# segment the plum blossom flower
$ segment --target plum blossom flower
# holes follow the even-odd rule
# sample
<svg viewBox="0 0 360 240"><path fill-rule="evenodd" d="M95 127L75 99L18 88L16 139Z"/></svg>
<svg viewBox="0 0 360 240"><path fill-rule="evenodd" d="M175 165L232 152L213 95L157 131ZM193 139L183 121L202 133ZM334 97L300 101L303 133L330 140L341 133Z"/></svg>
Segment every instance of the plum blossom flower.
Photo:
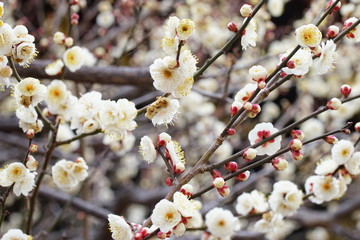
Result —
<svg viewBox="0 0 360 240"><path fill-rule="evenodd" d="M255 21L255 20L252 19L247 26L244 31L241 40L242 49L245 50L248 46L255 47L256 45L257 38L257 34L256 29L257 31L257 25ZM244 22L246 20L245 18Z"/></svg>
<svg viewBox="0 0 360 240"><path fill-rule="evenodd" d="M248 83L250 84L247 84L240 90L238 92L235 96L234 99L235 101L240 103L243 104L252 96L253 92L257 89L257 85L252 83Z"/></svg>
<svg viewBox="0 0 360 240"><path fill-rule="evenodd" d="M290 216L294 214L300 206L302 202L302 200L303 194L301 190L299 190L295 184L289 181L280 181L276 183L275 182L273 191L271 194L269 198L269 203L270 207L274 212L282 215L283 216Z"/></svg>
<svg viewBox="0 0 360 240"><path fill-rule="evenodd" d="M265 138L266 138L275 133L279 131L271 124L273 123L259 123L250 131L248 136L249 140L252 145L260 141ZM264 143L260 146L256 148L257 152L257 155L271 155L277 152L281 147L281 142L282 138L283 137L279 136L275 138L268 141Z"/></svg>
<svg viewBox="0 0 360 240"><path fill-rule="evenodd" d="M31 240L32 238L33 237L24 233L19 229L9 229L1 238L1 240Z"/></svg>
<svg viewBox="0 0 360 240"><path fill-rule="evenodd" d="M140 141L139 151L143 158L143 159L149 163L154 162L154 159L155 161L157 155L155 147L151 139L147 136L143 136Z"/></svg>
<svg viewBox="0 0 360 240"><path fill-rule="evenodd" d="M214 208L208 212L205 217L205 223L209 232L215 237L222 239L230 239L234 232L240 229L240 225L239 220L235 217L233 215L229 210L227 210L220 208Z"/></svg>
<svg viewBox="0 0 360 240"><path fill-rule="evenodd" d="M298 44L302 47L315 47L319 45L322 38L322 34L318 28L313 24L308 24L300 27L295 30L296 40Z"/></svg>
<svg viewBox="0 0 360 240"><path fill-rule="evenodd" d="M268 210L269 206L267 202L264 194L256 190L254 190L250 193L244 193L240 195L237 199L236 209L237 213L238 213L245 216L249 214L250 213L262 213Z"/></svg>
<svg viewBox="0 0 360 240"><path fill-rule="evenodd" d="M164 97L159 97L157 100L148 107L145 116L150 119L151 119L154 126L165 124L165 125L170 124L172 123L175 118L178 111L179 105L179 101L176 99L169 100L168 98Z"/></svg>
<svg viewBox="0 0 360 240"><path fill-rule="evenodd" d="M311 176L306 180L305 185L306 194L313 194L309 199L313 202L319 204L323 203L325 201L330 201L338 197L338 196L340 192L340 181L334 177L329 175L330 176Z"/></svg>
<svg viewBox="0 0 360 240"><path fill-rule="evenodd" d="M290 67L288 66L281 69L287 74L293 74L297 76L300 76L306 74L309 70L313 62L313 61L310 49L300 49L294 54L296 55L292 56L290 60L293 64L294 65ZM280 62L288 56L289 52L285 53L280 56Z"/></svg>
<svg viewBox="0 0 360 240"><path fill-rule="evenodd" d="M334 144L331 150L331 155L335 162L339 165L346 163L351 157L354 151L354 147L352 143L349 141L344 139L339 141Z"/></svg>
<svg viewBox="0 0 360 240"><path fill-rule="evenodd" d="M181 220L181 215L178 210L175 204L165 199L164 199L160 201L160 202L156 204L151 216L151 220L154 226L160 228L160 231L166 233L173 229Z"/></svg>
<svg viewBox="0 0 360 240"><path fill-rule="evenodd" d="M321 53L320 57L316 58L314 61L314 65L316 69L318 74L324 74L330 70L332 66L337 55L335 51L336 50L336 46L334 42L331 40L329 40L325 43L321 43Z"/></svg>
<svg viewBox="0 0 360 240"><path fill-rule="evenodd" d="M129 240L133 239L134 234L133 233L130 226L129 225L125 220L124 217L115 215L113 214L109 214L108 217L109 227L110 231L112 234L112 238L115 240Z"/></svg>
<svg viewBox="0 0 360 240"><path fill-rule="evenodd" d="M349 160L345 163L345 167L348 172L353 175L359 175L360 173L360 152L355 152Z"/></svg>
<svg viewBox="0 0 360 240"><path fill-rule="evenodd" d="M72 72L74 72L80 69L83 65L85 60L84 55L82 48L78 46L74 46L66 50L63 55L63 61L66 67Z"/></svg>

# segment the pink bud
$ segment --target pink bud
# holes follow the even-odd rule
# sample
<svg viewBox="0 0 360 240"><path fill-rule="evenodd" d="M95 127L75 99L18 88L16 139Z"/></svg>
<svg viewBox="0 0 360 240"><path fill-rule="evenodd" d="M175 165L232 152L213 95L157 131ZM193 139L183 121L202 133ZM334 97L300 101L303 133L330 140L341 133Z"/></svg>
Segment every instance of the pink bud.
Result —
<svg viewBox="0 0 360 240"><path fill-rule="evenodd" d="M340 0L332 10L332 12L338 11L340 9L341 5L341 1ZM334 4L335 0L330 0L328 4L327 10L329 8Z"/></svg>
<svg viewBox="0 0 360 240"><path fill-rule="evenodd" d="M327 136L326 136L322 139L325 141L330 144L333 144L339 141L338 140L334 135L329 135Z"/></svg>
<svg viewBox="0 0 360 240"><path fill-rule="evenodd" d="M351 131L348 129L342 129L341 132L345 134L349 134L347 135L351 134Z"/></svg>
<svg viewBox="0 0 360 240"><path fill-rule="evenodd" d="M234 101L231 106L230 108L230 112L233 117L243 106L243 104L239 102L235 101Z"/></svg>
<svg viewBox="0 0 360 240"><path fill-rule="evenodd" d="M246 171L242 173L241 173L236 176L236 179L241 182L246 181L250 176L250 171Z"/></svg>
<svg viewBox="0 0 360 240"><path fill-rule="evenodd" d="M180 192L189 197L193 194L193 186L190 184L186 184L182 186L180 190Z"/></svg>
<svg viewBox="0 0 360 240"><path fill-rule="evenodd" d="M160 239L165 239L166 237L166 233L164 233L160 231L157 233L157 237Z"/></svg>
<svg viewBox="0 0 360 240"><path fill-rule="evenodd" d="M78 21L80 17L77 13L72 13L71 18L71 24L74 25L78 25Z"/></svg>
<svg viewBox="0 0 360 240"><path fill-rule="evenodd" d="M228 23L227 27L229 31L234 32L234 33L238 32L238 28L236 23L232 22Z"/></svg>
<svg viewBox="0 0 360 240"><path fill-rule="evenodd" d="M29 152L33 153L37 152L38 148L38 145L34 144L31 144L29 147Z"/></svg>
<svg viewBox="0 0 360 240"><path fill-rule="evenodd" d="M340 89L341 94L346 98L349 96L352 90L351 86L350 86L346 84L345 84L341 86Z"/></svg>
<svg viewBox="0 0 360 240"><path fill-rule="evenodd" d="M229 187L225 186L223 188L219 188L217 189L219 193L222 197L225 197L229 195L230 191Z"/></svg>
<svg viewBox="0 0 360 240"><path fill-rule="evenodd" d="M235 134L236 132L236 130L232 128L230 128L229 130L228 128L227 135L231 136Z"/></svg>
<svg viewBox="0 0 360 240"><path fill-rule="evenodd" d="M225 164L225 169L230 172L235 172L238 168L238 164L236 162L232 161Z"/></svg>
<svg viewBox="0 0 360 240"><path fill-rule="evenodd" d="M338 98L332 98L326 105L327 108L331 110L338 110L340 107L342 103L341 102Z"/></svg>
<svg viewBox="0 0 360 240"><path fill-rule="evenodd" d="M292 151L297 151L301 149L302 147L302 143L300 139L294 138L296 139L291 140L289 146Z"/></svg>
<svg viewBox="0 0 360 240"><path fill-rule="evenodd" d="M285 77L288 75L284 72L281 72L280 75L280 77L284 78Z"/></svg>
<svg viewBox="0 0 360 240"><path fill-rule="evenodd" d="M259 104L252 104L252 107L251 112L257 114L261 111L261 108Z"/></svg>
<svg viewBox="0 0 360 240"><path fill-rule="evenodd" d="M257 154L257 150L253 148L247 148L243 154L243 158L247 161L250 161L255 158Z"/></svg>
<svg viewBox="0 0 360 240"><path fill-rule="evenodd" d="M290 60L290 61L287 62L287 67L291 69L295 68L296 66L295 62Z"/></svg>
<svg viewBox="0 0 360 240"><path fill-rule="evenodd" d="M339 27L335 26L336 25L332 25L328 27L327 30L327 34L328 38L334 38L338 35L340 31Z"/></svg>
<svg viewBox="0 0 360 240"><path fill-rule="evenodd" d="M275 170L279 171L283 171L283 170L287 169L288 165L288 163L285 158L281 157L277 157L271 160L272 166L273 166Z"/></svg>
<svg viewBox="0 0 360 240"><path fill-rule="evenodd" d="M181 162L179 162L175 164L174 167L174 171L176 174L180 174L184 172L185 170L185 165Z"/></svg>
<svg viewBox="0 0 360 240"><path fill-rule="evenodd" d="M290 133L292 137L293 138L295 139L296 138L300 140L301 142L304 138L304 134L301 130L297 130L293 129Z"/></svg>
<svg viewBox="0 0 360 240"><path fill-rule="evenodd" d="M218 177L221 177L221 173L219 171L215 170L211 171L211 174L213 178L214 179Z"/></svg>
<svg viewBox="0 0 360 240"><path fill-rule="evenodd" d="M173 186L173 179L170 177L168 177L165 182L167 186Z"/></svg>
<svg viewBox="0 0 360 240"><path fill-rule="evenodd" d="M266 82L264 81L259 81L257 84L258 88L260 89L264 89L266 86Z"/></svg>
<svg viewBox="0 0 360 240"><path fill-rule="evenodd" d="M301 151L300 150L298 151L292 151L292 156L294 160L302 160L303 159L303 155Z"/></svg>
<svg viewBox="0 0 360 240"><path fill-rule="evenodd" d="M360 133L360 122L358 122L355 124L355 128L356 132Z"/></svg>
<svg viewBox="0 0 360 240"><path fill-rule="evenodd" d="M29 139L32 139L33 138L35 134L35 130L33 129L28 129L25 134L27 135L25 136Z"/></svg>

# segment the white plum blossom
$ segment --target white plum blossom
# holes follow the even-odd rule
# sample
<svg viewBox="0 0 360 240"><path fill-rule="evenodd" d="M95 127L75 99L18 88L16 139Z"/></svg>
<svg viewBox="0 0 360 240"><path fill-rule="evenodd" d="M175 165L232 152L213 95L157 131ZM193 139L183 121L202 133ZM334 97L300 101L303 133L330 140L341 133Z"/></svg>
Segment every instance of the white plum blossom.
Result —
<svg viewBox="0 0 360 240"><path fill-rule="evenodd" d="M286 73L287 74L292 74L297 76L301 76L307 73L312 65L313 61L310 49L300 49L290 58L289 62L291 61L294 65L290 67L289 66L282 68L282 71ZM280 63L287 57L290 52L287 52L287 53L280 55Z"/></svg>
<svg viewBox="0 0 360 240"><path fill-rule="evenodd" d="M321 55L317 58L314 61L314 65L318 74L324 74L328 72L331 69L337 55L336 51L335 53L336 48L336 44L332 41L334 40L329 40L325 43L321 43Z"/></svg>
<svg viewBox="0 0 360 240"><path fill-rule="evenodd" d="M269 206L266 200L266 198L264 194L256 190L254 190L250 193L244 193L240 195L237 199L236 209L237 213L241 214L242 215L247 215L250 213L262 213L268 210Z"/></svg>
<svg viewBox="0 0 360 240"><path fill-rule="evenodd" d="M143 136L141 139L139 149L140 154L142 155L143 159L149 163L154 162L155 158L156 160L157 153L154 145L151 139L147 136Z"/></svg>
<svg viewBox="0 0 360 240"><path fill-rule="evenodd" d="M64 65L63 61L61 59L57 59L57 60L49 64L45 67L45 71L49 76L53 76L58 75L62 72Z"/></svg>
<svg viewBox="0 0 360 240"><path fill-rule="evenodd" d="M109 214L108 217L109 227L110 231L112 234L112 238L115 240L132 240L134 235L129 225L122 216L115 215L113 214Z"/></svg>
<svg viewBox="0 0 360 240"><path fill-rule="evenodd" d="M256 46L257 36L257 25L255 21L256 20L251 19L249 23L246 28L245 27L244 33L241 39L241 43L243 51L244 49L245 51L247 47L252 46L250 47L254 47ZM246 20L245 18L244 22Z"/></svg>
<svg viewBox="0 0 360 240"><path fill-rule="evenodd" d="M345 163L345 167L348 172L353 175L359 175L360 173L360 152L355 152L349 160Z"/></svg>
<svg viewBox="0 0 360 240"><path fill-rule="evenodd" d="M329 158L327 159L321 160L321 161L317 163L317 166L315 170L315 174L320 175L326 175L334 173L335 171L338 167L338 165L333 159Z"/></svg>
<svg viewBox="0 0 360 240"><path fill-rule="evenodd" d="M24 233L19 229L9 229L1 238L1 240L31 240L32 238L33 237Z"/></svg>
<svg viewBox="0 0 360 240"><path fill-rule="evenodd" d="M351 157L354 151L354 147L352 143L350 141L342 139L334 144L331 150L331 155L333 160L339 165L346 163Z"/></svg>
<svg viewBox="0 0 360 240"><path fill-rule="evenodd" d="M304 25L296 29L295 34L297 43L302 47L317 47L320 43L322 38L322 34L318 27L313 24L306 24L308 25Z"/></svg>
<svg viewBox="0 0 360 240"><path fill-rule="evenodd" d="M58 161L52 168L52 178L56 185L60 188L65 191L72 191L78 186L79 182L85 180L85 179L88 175L87 171L88 167L84 160L82 158L78 158L75 162L66 160L64 159Z"/></svg>
<svg viewBox="0 0 360 240"><path fill-rule="evenodd" d="M165 124L165 125L170 124L172 123L175 118L178 111L179 106L179 102L176 98L171 100L165 97L158 97L157 100L148 107L147 108L145 116L150 119L151 119L154 126Z"/></svg>
<svg viewBox="0 0 360 240"><path fill-rule="evenodd" d="M188 19L183 19L181 20L180 20L178 25L176 29L177 35L178 36L180 40L185 40L189 38L192 33L193 33L195 28L195 24L192 20Z"/></svg>
<svg viewBox="0 0 360 240"><path fill-rule="evenodd" d="M269 198L269 203L270 207L275 213L280 214L283 216L290 216L294 214L300 206L302 202L302 200L303 194L301 190L299 190L295 184L289 181L279 181L274 184L274 188Z"/></svg>
<svg viewBox="0 0 360 240"><path fill-rule="evenodd" d="M240 103L243 104L248 101L248 100L252 95L257 88L257 85L252 83L248 83L250 84L246 84L242 89L238 91L234 98L235 101Z"/></svg>
<svg viewBox="0 0 360 240"><path fill-rule="evenodd" d="M323 203L325 201L330 201L338 197L340 192L340 181L334 177L329 175L330 176L312 176L307 179L305 183L305 189L307 194L313 194L309 199L313 202L319 204Z"/></svg>
<svg viewBox="0 0 360 240"><path fill-rule="evenodd" d="M271 124L273 123L259 123L250 131L248 137L251 144L252 145L264 139L277 132L279 131ZM277 137L264 143L260 146L256 148L257 152L257 155L271 155L277 152L281 147L281 142L282 138L281 136L277 136Z"/></svg>
<svg viewBox="0 0 360 240"><path fill-rule="evenodd" d="M46 95L47 90L45 85L41 84L39 80L35 78L29 77L22 80L22 81L15 85L14 95L16 104L18 106L23 106L27 107L32 106L37 106L40 102L44 100Z"/></svg>
<svg viewBox="0 0 360 240"><path fill-rule="evenodd" d="M11 51L12 47L13 44L16 38L14 30L13 30L9 24L5 23L3 23L0 27L0 38L2 39L0 42L0 55L9 55Z"/></svg>
<svg viewBox="0 0 360 240"><path fill-rule="evenodd" d="M209 232L215 237L216 237L222 240L229 239L234 233L236 231L240 229L240 224L238 219L228 210L216 207L209 211L205 216L205 223Z"/></svg>
<svg viewBox="0 0 360 240"><path fill-rule="evenodd" d="M156 204L151 216L151 220L154 226L160 228L160 231L166 233L171 230L178 224L180 223L181 219L181 215L178 210L176 205L173 203L165 199L162 200Z"/></svg>
<svg viewBox="0 0 360 240"><path fill-rule="evenodd" d="M66 67L72 72L74 72L78 70L83 66L85 59L84 54L82 48L78 46L74 46L66 50L63 55L63 61Z"/></svg>
<svg viewBox="0 0 360 240"><path fill-rule="evenodd" d="M176 192L173 197L173 202L176 206L181 215L186 218L191 217L195 215L195 207L191 201L187 198L187 196L180 192Z"/></svg>

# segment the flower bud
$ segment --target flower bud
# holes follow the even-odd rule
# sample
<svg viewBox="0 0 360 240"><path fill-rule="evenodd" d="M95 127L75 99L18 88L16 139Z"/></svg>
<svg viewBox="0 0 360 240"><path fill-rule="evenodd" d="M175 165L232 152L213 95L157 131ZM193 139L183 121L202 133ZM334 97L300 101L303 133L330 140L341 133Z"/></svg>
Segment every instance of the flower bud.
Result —
<svg viewBox="0 0 360 240"><path fill-rule="evenodd" d="M180 192L189 197L193 194L193 186L190 184L186 184L182 186L180 190Z"/></svg>
<svg viewBox="0 0 360 240"><path fill-rule="evenodd" d="M255 118L258 114L259 113L249 112L248 112L247 116L250 118Z"/></svg>
<svg viewBox="0 0 360 240"><path fill-rule="evenodd" d="M290 141L289 146L292 151L297 151L301 149L302 148L302 144L301 140L297 139L294 139Z"/></svg>
<svg viewBox="0 0 360 240"><path fill-rule="evenodd" d="M266 86L266 82L264 81L259 81L257 85L259 89L264 89Z"/></svg>
<svg viewBox="0 0 360 240"><path fill-rule="evenodd" d="M248 4L244 4L240 9L240 12L241 16L245 18L251 16L253 12L253 10L252 6Z"/></svg>
<svg viewBox="0 0 360 240"><path fill-rule="evenodd" d="M360 133L360 122L358 122L355 124L355 128L356 132Z"/></svg>
<svg viewBox="0 0 360 240"><path fill-rule="evenodd" d="M301 151L300 150L298 151L292 151L292 156L294 160L302 160L303 159L303 155Z"/></svg>
<svg viewBox="0 0 360 240"><path fill-rule="evenodd" d="M180 174L184 172L185 170L185 165L181 162L177 162L179 163L176 163L174 167L174 171L176 174Z"/></svg>
<svg viewBox="0 0 360 240"><path fill-rule="evenodd" d="M157 238L161 239L165 239L166 237L166 233L159 231L157 234Z"/></svg>
<svg viewBox="0 0 360 240"><path fill-rule="evenodd" d="M252 104L252 108L251 112L257 114L261 111L261 108L259 104Z"/></svg>
<svg viewBox="0 0 360 240"><path fill-rule="evenodd" d="M338 110L341 106L342 103L341 102L338 98L332 98L326 105L327 108L331 110Z"/></svg>
<svg viewBox="0 0 360 240"><path fill-rule="evenodd" d="M165 182L167 186L173 186L173 179L170 177L168 177Z"/></svg>
<svg viewBox="0 0 360 240"><path fill-rule="evenodd" d="M285 158L281 157L277 157L271 160L272 166L273 166L275 170L280 171L286 170L288 166L288 163Z"/></svg>
<svg viewBox="0 0 360 240"><path fill-rule="evenodd" d="M253 80L257 82L264 81L266 78L268 74L267 70L262 66L260 65L255 65L249 69L249 74Z"/></svg>
<svg viewBox="0 0 360 240"><path fill-rule="evenodd" d="M238 28L236 23L232 22L228 23L227 27L229 31L234 32L234 33L238 32Z"/></svg>
<svg viewBox="0 0 360 240"><path fill-rule="evenodd" d="M342 129L341 132L348 135L352 133L351 132L349 129Z"/></svg>
<svg viewBox="0 0 360 240"><path fill-rule="evenodd" d="M171 136L168 134L164 132L162 133L158 136L158 145L161 146L167 146L165 145L171 141Z"/></svg>
<svg viewBox="0 0 360 240"><path fill-rule="evenodd" d="M246 102L245 104L244 102L243 108L248 111L251 111L252 109L252 103L250 102Z"/></svg>
<svg viewBox="0 0 360 240"><path fill-rule="evenodd" d="M232 128L229 128L227 132L227 135L231 136L235 134L236 132L236 130Z"/></svg>
<svg viewBox="0 0 360 240"><path fill-rule="evenodd" d="M38 166L38 161L36 161L36 159L31 155L29 155L26 160L26 167L31 171L36 171Z"/></svg>
<svg viewBox="0 0 360 240"><path fill-rule="evenodd" d="M58 32L55 33L53 37L53 41L57 44L62 45L64 43L65 37L66 37L64 33L58 31Z"/></svg>
<svg viewBox="0 0 360 240"><path fill-rule="evenodd" d="M73 42L73 38L69 37L66 37L64 43L65 46L67 47L71 47L72 46L74 41Z"/></svg>
<svg viewBox="0 0 360 240"><path fill-rule="evenodd" d="M350 94L352 90L351 86L350 86L346 84L345 84L341 86L340 89L341 94L345 97L343 98L347 98Z"/></svg>
<svg viewBox="0 0 360 240"><path fill-rule="evenodd" d="M215 170L211 171L211 174L213 178L214 179L218 177L221 177L221 173L219 171Z"/></svg>
<svg viewBox="0 0 360 240"><path fill-rule="evenodd" d="M238 164L236 162L232 161L225 164L225 169L230 172L235 172L238 168Z"/></svg>
<svg viewBox="0 0 360 240"><path fill-rule="evenodd" d="M30 139L32 139L33 138L35 134L35 130L33 129L28 129L25 133L27 138Z"/></svg>
<svg viewBox="0 0 360 240"><path fill-rule="evenodd" d="M80 17L77 13L72 13L71 18L71 25L78 25L78 21Z"/></svg>
<svg viewBox="0 0 360 240"><path fill-rule="evenodd" d="M222 197L225 197L229 195L230 191L229 187L225 186L223 188L219 188L217 189L219 193Z"/></svg>
<svg viewBox="0 0 360 240"><path fill-rule="evenodd" d="M230 112L233 117L243 106L243 104L239 102L235 101L234 101L231 106L230 108Z"/></svg>
<svg viewBox="0 0 360 240"><path fill-rule="evenodd" d="M255 158L257 154L257 150L253 148L247 148L243 154L243 156L244 160L249 161L250 161Z"/></svg>
<svg viewBox="0 0 360 240"><path fill-rule="evenodd" d="M334 135L329 135L327 136L326 136L322 139L325 141L330 144L333 144L339 141L338 140Z"/></svg>
<svg viewBox="0 0 360 240"><path fill-rule="evenodd" d="M214 187L220 189L218 188L223 188L225 184L224 178L220 177L218 177L213 180L213 185Z"/></svg>
<svg viewBox="0 0 360 240"><path fill-rule="evenodd" d="M336 25L332 25L328 27L327 30L327 37L333 39L331 38L335 38L338 35L340 31L339 27L335 26Z"/></svg>
<svg viewBox="0 0 360 240"><path fill-rule="evenodd" d="M341 1L340 0L332 10L332 12L338 11L340 9L341 5ZM329 8L334 4L335 0L330 0L328 4L327 9Z"/></svg>
<svg viewBox="0 0 360 240"><path fill-rule="evenodd" d="M242 182L247 180L250 176L250 170L249 172L248 170L244 172L237 175L236 178L238 181Z"/></svg>
<svg viewBox="0 0 360 240"><path fill-rule="evenodd" d="M292 138L297 139L299 139L301 142L304 138L304 134L301 130L297 130L293 129L293 131L292 129L290 133L292 137Z"/></svg>
<svg viewBox="0 0 360 240"><path fill-rule="evenodd" d="M37 152L38 148L38 145L34 144L31 144L29 147L29 152L33 153Z"/></svg>

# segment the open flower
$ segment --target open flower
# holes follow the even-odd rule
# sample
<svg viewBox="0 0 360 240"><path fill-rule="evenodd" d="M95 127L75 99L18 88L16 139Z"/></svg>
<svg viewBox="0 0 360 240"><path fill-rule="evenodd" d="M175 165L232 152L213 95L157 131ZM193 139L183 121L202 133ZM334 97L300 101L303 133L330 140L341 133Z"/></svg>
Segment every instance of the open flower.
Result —
<svg viewBox="0 0 360 240"><path fill-rule="evenodd" d="M319 45L322 38L322 34L318 28L313 24L309 24L300 27L296 29L295 33L296 37L296 40L299 45L303 47L315 47Z"/></svg>
<svg viewBox="0 0 360 240"><path fill-rule="evenodd" d="M266 138L275 133L279 131L271 124L273 123L261 123L259 124L258 124L250 131L248 136L249 140L252 145L260 141L265 138ZM281 147L281 142L282 138L283 137L279 136L275 138L268 141L264 143L260 146L256 148L257 152L257 155L271 155L277 152Z"/></svg>
<svg viewBox="0 0 360 240"><path fill-rule="evenodd" d="M19 229L10 229L2 236L1 240L31 240L32 238L33 237L24 233Z"/></svg>
<svg viewBox="0 0 360 240"><path fill-rule="evenodd" d="M74 72L81 68L83 65L85 60L84 58L84 54L82 48L78 47L77 45L66 50L63 55L63 61L66 67L72 72Z"/></svg>
<svg viewBox="0 0 360 240"><path fill-rule="evenodd" d="M115 240L129 240L133 239L134 234L133 233L130 226L129 225L122 216L118 216L113 214L109 214L108 217L108 219L110 231L112 234L112 238Z"/></svg>
<svg viewBox="0 0 360 240"><path fill-rule="evenodd" d="M159 97L157 100L148 107L145 116L150 119L151 119L154 126L165 124L165 125L170 124L172 123L178 111L179 105L179 101L176 99L169 100L168 98L164 97Z"/></svg>
<svg viewBox="0 0 360 240"><path fill-rule="evenodd" d="M232 236L234 232L240 229L240 225L239 220L235 217L233 215L229 210L227 210L220 208L214 208L208 212L205 217L205 223L210 233L217 238L226 239Z"/></svg>
<svg viewBox="0 0 360 240"><path fill-rule="evenodd" d="M314 65L316 69L318 74L324 74L330 70L334 62L335 58L337 55L335 51L336 50L336 46L334 42L332 40L328 40L325 45L325 43L322 43L321 46L321 53L320 57L316 58L314 61Z"/></svg>
<svg viewBox="0 0 360 240"><path fill-rule="evenodd" d="M195 28L195 24L192 20L188 19L182 19L179 23L176 30L177 32L177 34L180 40L185 40L190 37L190 36L193 32Z"/></svg>
<svg viewBox="0 0 360 240"><path fill-rule="evenodd" d="M299 76L306 74L309 70L313 62L313 61L310 49L299 49L295 54L295 55L288 61L292 63L292 66L288 66L281 69L287 74L293 74ZM289 52L286 53L281 55L280 58L280 62L288 56Z"/></svg>
<svg viewBox="0 0 360 240"><path fill-rule="evenodd" d="M241 40L242 49L245 50L249 46L254 47L256 46L257 36L256 29L257 31L257 25L255 21L255 20L252 19L247 26L244 31Z"/></svg>
<svg viewBox="0 0 360 240"><path fill-rule="evenodd" d="M333 146L331 150L331 155L333 160L339 165L346 163L351 157L354 151L354 147L352 143L350 141L346 140L341 140L336 143Z"/></svg>
<svg viewBox="0 0 360 240"><path fill-rule="evenodd" d="M181 214L179 213L177 208L175 204L165 199L164 199L157 203L156 205L151 216L151 220L154 225L155 226L161 229L160 230L160 231L166 233L173 229L181 220Z"/></svg>
<svg viewBox="0 0 360 240"><path fill-rule="evenodd" d="M156 158L156 150L152 141L148 136L143 136L141 139L139 149L140 154L142 155L143 159L149 163L153 162Z"/></svg>

